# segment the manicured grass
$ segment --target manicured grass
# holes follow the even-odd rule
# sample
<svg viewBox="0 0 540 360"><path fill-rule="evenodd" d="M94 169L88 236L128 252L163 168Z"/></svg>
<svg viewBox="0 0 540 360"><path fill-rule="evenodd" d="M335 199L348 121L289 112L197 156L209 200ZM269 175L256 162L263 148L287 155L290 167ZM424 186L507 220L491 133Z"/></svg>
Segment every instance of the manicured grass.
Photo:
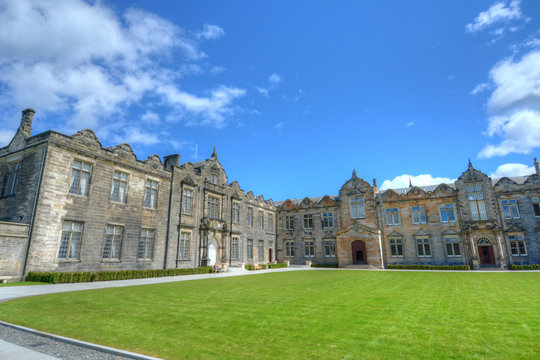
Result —
<svg viewBox="0 0 540 360"><path fill-rule="evenodd" d="M12 282L8 283L0 283L0 287L19 286L39 285L48 285L48 283L38 282Z"/></svg>
<svg viewBox="0 0 540 360"><path fill-rule="evenodd" d="M169 359L494 359L540 359L540 273L466 273L335 271L313 271L289 272L182 282L57 294L16 300L0 304L0 319L45 331Z"/></svg>

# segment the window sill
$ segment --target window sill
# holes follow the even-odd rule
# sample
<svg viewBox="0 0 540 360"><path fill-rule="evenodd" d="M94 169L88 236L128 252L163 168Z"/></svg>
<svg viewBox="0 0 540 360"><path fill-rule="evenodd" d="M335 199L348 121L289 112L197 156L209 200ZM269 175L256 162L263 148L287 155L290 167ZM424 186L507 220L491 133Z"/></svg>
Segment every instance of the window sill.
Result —
<svg viewBox="0 0 540 360"><path fill-rule="evenodd" d="M138 260L137 258L137 262L144 263L149 263L155 261L152 259L139 258Z"/></svg>
<svg viewBox="0 0 540 360"><path fill-rule="evenodd" d="M518 254L520 255L516 254L512 254L513 257L526 257L529 255L527 254Z"/></svg>
<svg viewBox="0 0 540 360"><path fill-rule="evenodd" d="M58 263L60 264L64 263L63 264L75 263L79 263L82 261L79 259L65 259L61 258L63 259L58 259Z"/></svg>
<svg viewBox="0 0 540 360"><path fill-rule="evenodd" d="M102 259L102 263L121 263L120 259Z"/></svg>
<svg viewBox="0 0 540 360"><path fill-rule="evenodd" d="M189 258L180 258L176 260L180 261L191 261L191 259Z"/></svg>
<svg viewBox="0 0 540 360"><path fill-rule="evenodd" d="M158 211L158 208L155 208L143 206L143 209L149 211Z"/></svg>
<svg viewBox="0 0 540 360"><path fill-rule="evenodd" d="M70 193L68 191L67 196L68 196L81 199L88 199L88 195L85 195Z"/></svg>

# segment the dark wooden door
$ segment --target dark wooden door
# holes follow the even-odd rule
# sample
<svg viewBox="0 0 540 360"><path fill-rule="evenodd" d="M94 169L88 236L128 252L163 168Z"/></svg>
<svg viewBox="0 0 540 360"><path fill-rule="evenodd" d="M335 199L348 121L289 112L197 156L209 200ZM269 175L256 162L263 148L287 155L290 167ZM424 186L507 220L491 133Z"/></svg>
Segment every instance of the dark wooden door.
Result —
<svg viewBox="0 0 540 360"><path fill-rule="evenodd" d="M271 262L272 260L272 250L273 249L269 248L269 254L268 261Z"/></svg>
<svg viewBox="0 0 540 360"><path fill-rule="evenodd" d="M493 251L493 247L491 246L480 246L478 247L480 262L482 264L495 264L495 261Z"/></svg>
<svg viewBox="0 0 540 360"><path fill-rule="evenodd" d="M353 241L351 245L352 249L353 264L365 264L367 263L366 258L366 247L364 242L360 240L355 240L357 241Z"/></svg>

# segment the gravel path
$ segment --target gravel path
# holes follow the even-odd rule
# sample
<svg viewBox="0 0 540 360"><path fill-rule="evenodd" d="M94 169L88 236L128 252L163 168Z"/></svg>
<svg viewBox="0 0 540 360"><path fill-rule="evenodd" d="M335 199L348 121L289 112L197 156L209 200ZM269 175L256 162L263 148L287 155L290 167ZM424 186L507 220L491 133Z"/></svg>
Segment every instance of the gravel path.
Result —
<svg viewBox="0 0 540 360"><path fill-rule="evenodd" d="M59 359L70 360L84 360L88 359L95 360L122 360L131 358L118 356L101 352L83 347L53 340L49 338L13 328L0 324L0 338L10 343L15 344L34 351L55 357Z"/></svg>

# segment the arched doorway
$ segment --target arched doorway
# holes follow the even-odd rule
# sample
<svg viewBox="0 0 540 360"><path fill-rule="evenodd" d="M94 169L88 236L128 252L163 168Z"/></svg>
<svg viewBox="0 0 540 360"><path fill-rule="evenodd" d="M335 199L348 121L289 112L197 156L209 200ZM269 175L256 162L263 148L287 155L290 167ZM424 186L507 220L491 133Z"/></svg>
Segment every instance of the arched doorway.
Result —
<svg viewBox="0 0 540 360"><path fill-rule="evenodd" d="M366 248L364 241L358 240L356 240L351 243L352 251L353 264L366 264L367 262L366 257L367 259Z"/></svg>
<svg viewBox="0 0 540 360"><path fill-rule="evenodd" d="M496 264L493 250L493 246L492 241L486 238L481 238L477 240L477 244L479 260L481 265L494 265Z"/></svg>
<svg viewBox="0 0 540 360"><path fill-rule="evenodd" d="M215 265L217 257L217 247L215 242L214 241L210 241L208 247L208 254L209 262L208 266L212 266Z"/></svg>

